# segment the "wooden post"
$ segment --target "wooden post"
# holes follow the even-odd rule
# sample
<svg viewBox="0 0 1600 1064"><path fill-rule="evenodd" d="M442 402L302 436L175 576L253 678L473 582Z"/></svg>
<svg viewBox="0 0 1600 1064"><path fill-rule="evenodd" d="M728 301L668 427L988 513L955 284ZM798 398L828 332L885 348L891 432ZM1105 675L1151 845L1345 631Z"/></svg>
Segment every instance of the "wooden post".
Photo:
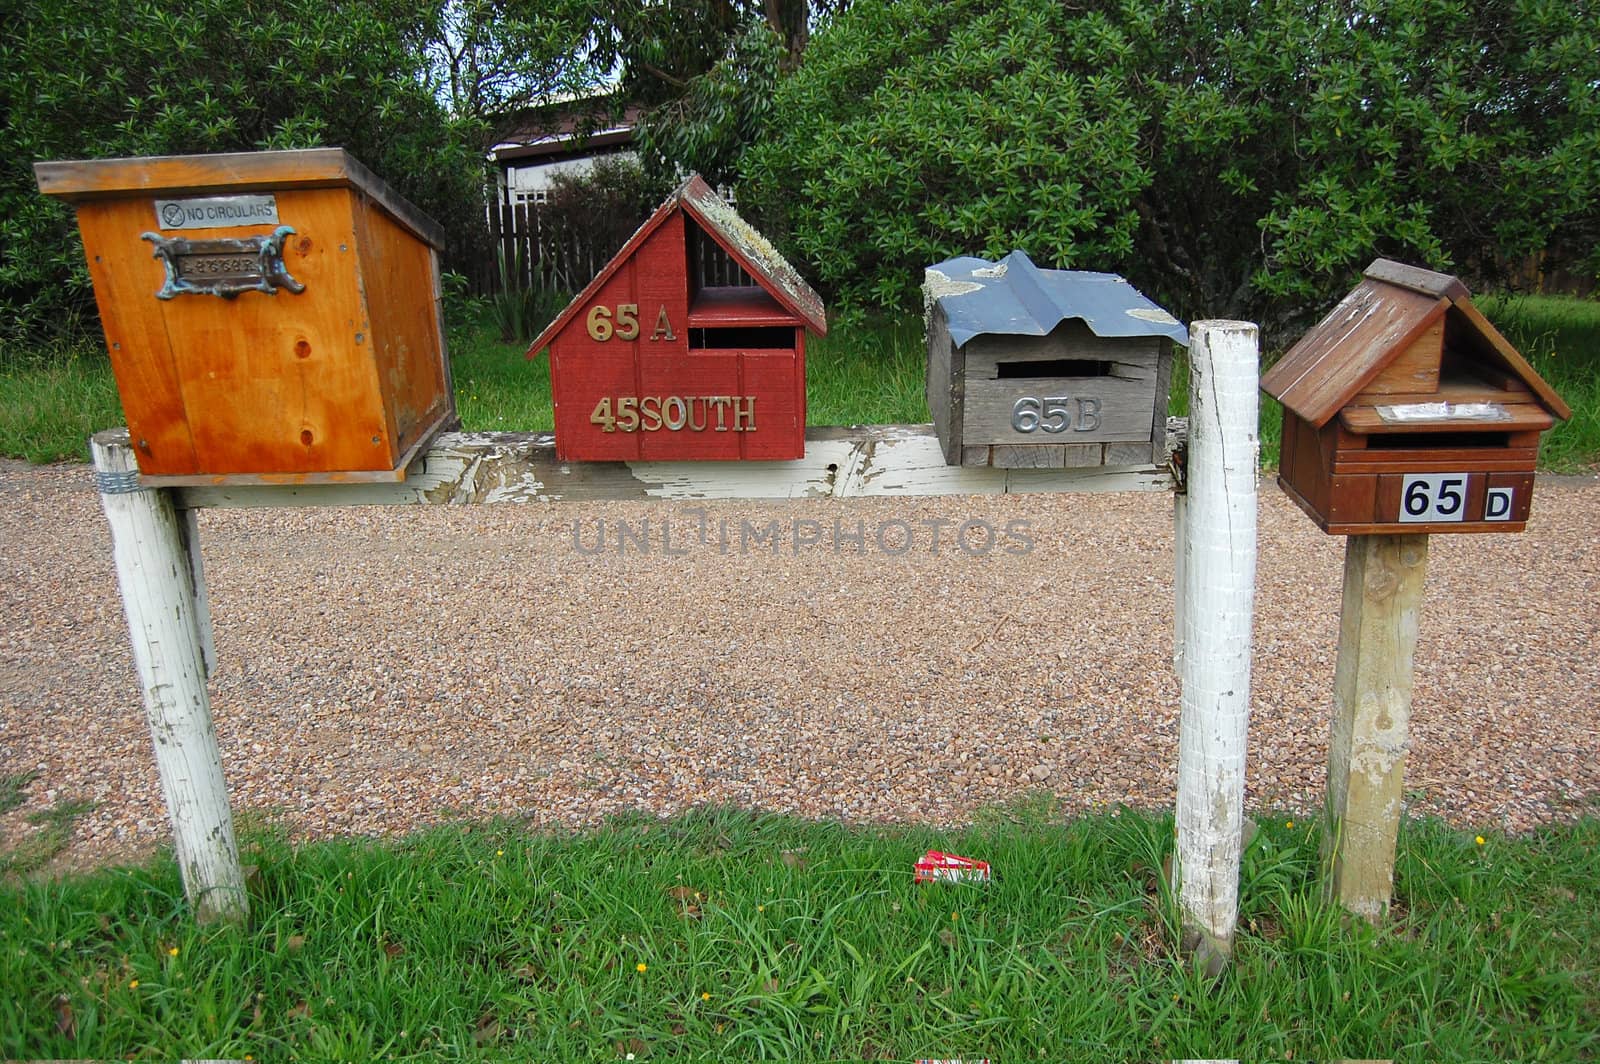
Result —
<svg viewBox="0 0 1600 1064"><path fill-rule="evenodd" d="M1182 709L1178 768L1176 874L1186 949L1196 950L1210 972L1219 971L1230 956L1236 922L1239 866L1244 828L1245 749L1250 705L1250 679L1256 552L1256 494L1258 451L1258 332L1254 323L1213 321L1196 323L1191 329L1190 410L1185 541L1177 544L1185 584L1180 597L1184 616L1175 621L1181 642Z"/></svg>
<svg viewBox="0 0 1600 1064"><path fill-rule="evenodd" d="M1418 618L1425 580L1428 540L1426 533L1348 536L1330 748L1324 857L1329 869L1324 895L1373 923L1387 916L1392 894L1396 841L1401 812L1404 761L1407 750Z"/></svg>
<svg viewBox="0 0 1600 1064"><path fill-rule="evenodd" d="M173 506L171 491L139 487L135 458L126 428L97 433L90 444L102 503L111 531L115 565L164 796L174 831L175 849L187 897L198 923L222 919L243 921L249 912L247 898L205 680L209 618L201 608L198 545Z"/></svg>

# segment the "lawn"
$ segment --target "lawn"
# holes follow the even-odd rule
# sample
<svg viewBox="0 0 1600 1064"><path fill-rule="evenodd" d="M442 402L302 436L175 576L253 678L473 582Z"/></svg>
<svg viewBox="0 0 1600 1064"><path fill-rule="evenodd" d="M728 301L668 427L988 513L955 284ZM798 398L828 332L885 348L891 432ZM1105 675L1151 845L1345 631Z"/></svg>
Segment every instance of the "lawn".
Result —
<svg viewBox="0 0 1600 1064"><path fill-rule="evenodd" d="M1591 860L1600 838L1595 819L1515 840L1411 822L1400 838L1396 920L1383 930L1348 925L1317 901L1317 827L1271 816L1245 855L1237 962L1215 983L1172 954L1172 904L1160 886L1172 820L1120 809L1064 824L1046 799L990 813L967 829L853 828L726 810L702 810L667 822L633 818L581 835L533 834L509 823L447 826L397 841L350 840L294 846L268 832L247 833L247 858L259 867L250 926L197 928L187 919L172 862L0 888L0 998L16 1004L0 1020L0 1054L6 1057L451 1058L487 1055L535 1060L704 1059L1164 1059L1219 1056L1292 1058L1587 1059L1600 1050L1600 898ZM929 847L988 859L996 875L991 884L914 884L911 864Z"/></svg>

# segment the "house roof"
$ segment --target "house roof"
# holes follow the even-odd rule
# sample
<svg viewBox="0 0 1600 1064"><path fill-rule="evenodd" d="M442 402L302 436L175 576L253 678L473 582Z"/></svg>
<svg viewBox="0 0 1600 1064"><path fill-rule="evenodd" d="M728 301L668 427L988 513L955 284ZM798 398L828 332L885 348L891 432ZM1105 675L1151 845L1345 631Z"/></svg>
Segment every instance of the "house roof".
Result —
<svg viewBox="0 0 1600 1064"><path fill-rule="evenodd" d="M1526 384L1550 413L1564 420L1572 415L1569 407L1471 302L1469 290L1458 278L1378 258L1366 269L1363 281L1262 376L1262 389L1304 420L1319 428L1326 424L1396 358L1439 320L1450 314L1486 361L1498 364Z"/></svg>
<svg viewBox="0 0 1600 1064"><path fill-rule="evenodd" d="M927 268L924 288L928 298L939 303L945 312L951 337L957 346L963 346L973 337L986 334L1046 336L1067 319L1082 319L1095 335L1108 338L1150 336L1166 336L1187 347L1189 334L1182 324L1115 273L1040 269L1019 249L995 263L975 257L957 257Z"/></svg>
<svg viewBox="0 0 1600 1064"><path fill-rule="evenodd" d="M608 99L579 101L560 107L548 106L530 109L511 118L497 133L495 142L488 152L491 161L505 163L593 153L601 149L624 147L632 143L643 108L635 104L627 105L619 115L611 109Z"/></svg>
<svg viewBox="0 0 1600 1064"><path fill-rule="evenodd" d="M675 211L682 209L758 283L778 304L818 335L825 335L827 330L825 309L821 300L777 250L717 195L698 175L691 175L642 225L590 283L569 304L528 347L528 358L534 357L587 306L607 281Z"/></svg>

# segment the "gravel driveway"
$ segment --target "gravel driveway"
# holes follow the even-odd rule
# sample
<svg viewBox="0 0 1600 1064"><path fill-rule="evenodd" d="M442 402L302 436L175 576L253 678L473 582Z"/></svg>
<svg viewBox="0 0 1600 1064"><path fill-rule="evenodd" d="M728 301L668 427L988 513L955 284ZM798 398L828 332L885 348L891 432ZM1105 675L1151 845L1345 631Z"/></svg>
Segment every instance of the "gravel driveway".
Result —
<svg viewBox="0 0 1600 1064"><path fill-rule="evenodd" d="M539 824L584 825L622 809L667 814L701 803L734 803L825 819L951 822L1032 791L1051 790L1069 811L1116 803L1168 808L1174 800L1179 687L1171 671L1172 500L1164 494L811 501L780 506L631 504L202 512L201 525L220 663L211 695L236 814L284 823L297 837L402 832L450 817L504 814ZM1525 535L1433 536L1417 668L1408 788L1411 809L1467 826L1518 831L1594 811L1600 796L1600 483L1570 479L1542 481ZM28 830L26 813L80 798L97 804L76 826L70 864L140 855L169 838L111 564L108 534L87 467L0 464L0 755L6 773L38 771L21 808L0 818L7 845ZM1263 484L1248 805L1303 813L1319 805L1324 784L1343 542L1320 533L1272 484ZM740 545L744 522L777 538ZM950 538L962 521L974 521L963 551ZM639 537L618 553L621 525Z"/></svg>

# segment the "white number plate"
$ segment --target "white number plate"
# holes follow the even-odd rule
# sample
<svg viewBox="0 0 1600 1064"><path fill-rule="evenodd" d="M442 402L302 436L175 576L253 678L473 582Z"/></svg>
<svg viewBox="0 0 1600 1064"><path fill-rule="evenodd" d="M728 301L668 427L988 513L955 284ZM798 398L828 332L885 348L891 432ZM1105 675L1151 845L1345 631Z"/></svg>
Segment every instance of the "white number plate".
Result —
<svg viewBox="0 0 1600 1064"><path fill-rule="evenodd" d="M1464 473L1445 473L1441 474L1410 474L1405 476L1402 485L1399 519L1400 523L1428 523L1461 522L1465 520L1467 490L1470 477Z"/></svg>

